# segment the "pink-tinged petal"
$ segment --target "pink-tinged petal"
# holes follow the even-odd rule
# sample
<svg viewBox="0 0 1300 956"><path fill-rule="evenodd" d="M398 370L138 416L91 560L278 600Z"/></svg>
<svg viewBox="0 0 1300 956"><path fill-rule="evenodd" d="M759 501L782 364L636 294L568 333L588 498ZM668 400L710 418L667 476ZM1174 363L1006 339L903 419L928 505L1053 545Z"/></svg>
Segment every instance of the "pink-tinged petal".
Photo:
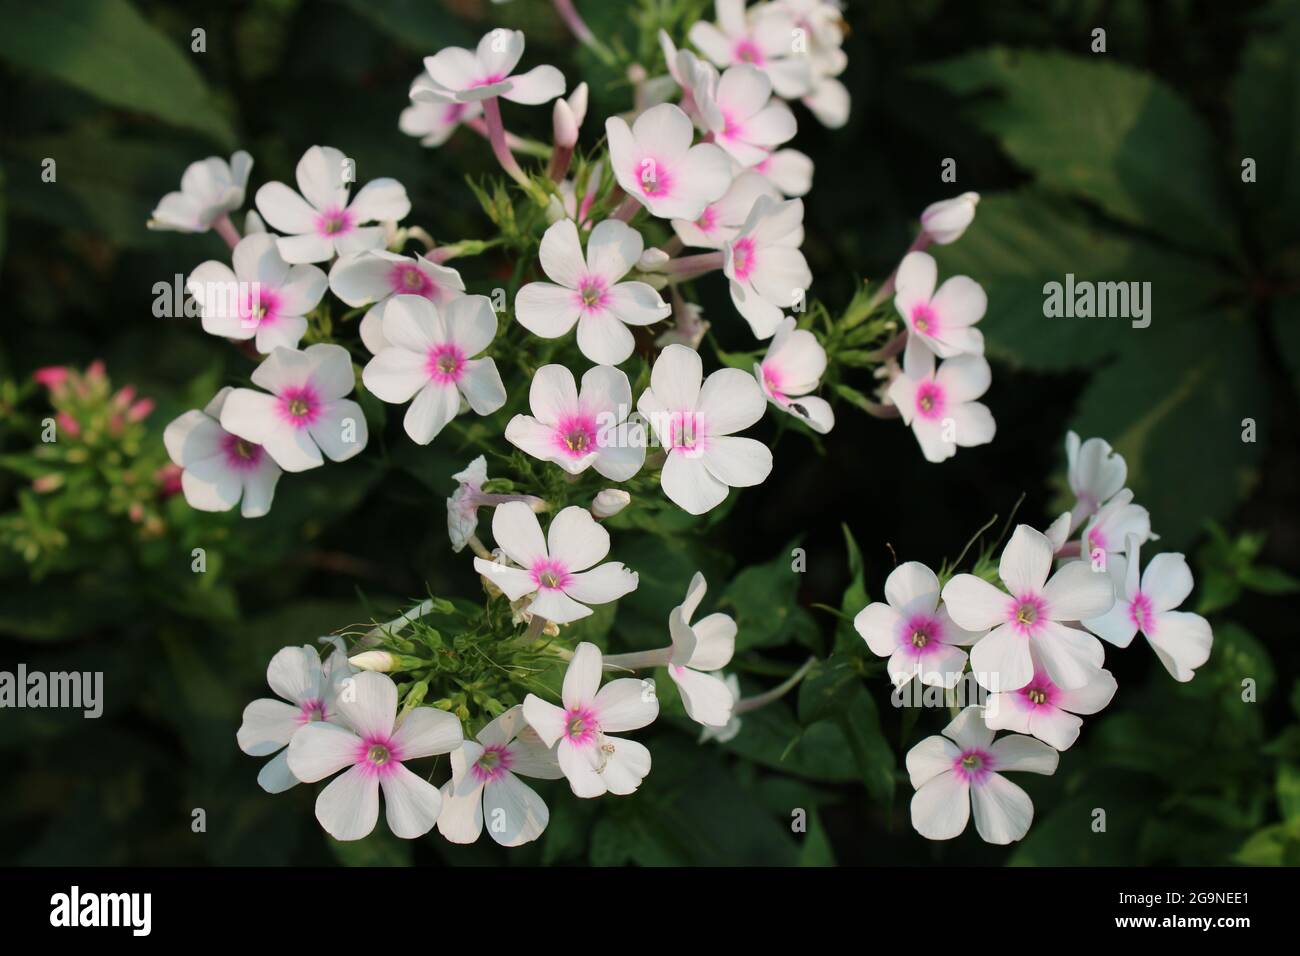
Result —
<svg viewBox="0 0 1300 956"><path fill-rule="evenodd" d="M693 458L683 453L675 452L669 455L662 471L661 480L662 489L669 499L689 513L697 515L705 513L725 501L729 486L713 476L700 458Z"/></svg>
<svg viewBox="0 0 1300 956"><path fill-rule="evenodd" d="M729 65L731 61L731 43L726 35L711 22L700 20L693 24L688 33L688 40L716 65L720 67Z"/></svg>
<svg viewBox="0 0 1300 956"><path fill-rule="evenodd" d="M359 765L353 767L330 783L318 796L315 807L316 816L323 829L337 840L350 841L363 838L372 832L378 819L378 805L379 776L371 773L366 767Z"/></svg>
<svg viewBox="0 0 1300 956"><path fill-rule="evenodd" d="M966 652L957 647L936 643L929 648L924 656L917 656L909 647L899 647L891 657L887 665L887 671L896 687L915 677L924 685L952 688L961 679L967 658Z"/></svg>
<svg viewBox="0 0 1300 956"><path fill-rule="evenodd" d="M223 512L232 509L239 500L242 492L242 482L240 474L229 467L223 454L192 462L186 467L181 477L182 490L187 503L196 510L211 512Z"/></svg>
<svg viewBox="0 0 1300 956"><path fill-rule="evenodd" d="M440 834L452 844L471 844L477 841L482 832L483 822L483 783L475 781L465 794L457 793L450 780L440 789L442 804L436 825Z"/></svg>
<svg viewBox="0 0 1300 956"><path fill-rule="evenodd" d="M286 262L295 264L323 262L333 257L335 252L334 244L328 238L312 234L300 234L277 237L277 250Z"/></svg>
<svg viewBox="0 0 1300 956"><path fill-rule="evenodd" d="M480 81L483 75L505 77L510 75L522 57L525 47L525 37L522 31L498 29L485 34L480 40L476 48L475 55L480 75L475 78Z"/></svg>
<svg viewBox="0 0 1300 956"><path fill-rule="evenodd" d="M970 653L971 669L979 683L991 691L1010 691L1019 689L1030 682L1034 672L1028 638L1015 630L1011 625L1004 624L994 628L983 638L972 646ZM952 604L945 599L951 611Z"/></svg>
<svg viewBox="0 0 1300 956"><path fill-rule="evenodd" d="M573 219L559 219L547 229L542 238L539 254L540 261L544 272L552 281L570 290L577 290L581 280L587 270L576 225Z"/></svg>
<svg viewBox="0 0 1300 956"><path fill-rule="evenodd" d="M213 417L203 411L195 409L186 412L173 421L165 428L163 437L164 445L172 462L182 468L188 463L216 456L222 451L224 433Z"/></svg>
<svg viewBox="0 0 1300 956"><path fill-rule="evenodd" d="M551 747L564 735L566 727L564 709L541 699L530 693L526 697L522 706L525 719L546 746Z"/></svg>
<svg viewBox="0 0 1300 956"><path fill-rule="evenodd" d="M972 325L983 318L987 309L987 295L979 284L967 276L955 276L946 280L934 295L930 302L931 307L938 316L941 329L951 326L964 327Z"/></svg>
<svg viewBox="0 0 1300 956"><path fill-rule="evenodd" d="M609 532L597 522L588 510L579 506L569 506L560 511L551 522L547 536L547 553L551 559L561 564L566 572L572 573L588 569L604 558L608 554L610 546Z"/></svg>
<svg viewBox="0 0 1300 956"><path fill-rule="evenodd" d="M991 370L986 360L982 356L965 355L952 358L942 363L935 374L935 380L943 388L948 401L955 404L966 403L978 398L986 392L991 382Z"/></svg>
<svg viewBox="0 0 1300 956"><path fill-rule="evenodd" d="M560 779L564 774L559 767L554 750L548 747L533 728L524 726L509 747L512 760L511 772L536 779Z"/></svg>
<svg viewBox="0 0 1300 956"><path fill-rule="evenodd" d="M524 105L536 105L548 102L564 94L566 86L565 77L556 67L541 64L526 73L514 76L510 79L510 88L502 94L502 98Z"/></svg>
<svg viewBox="0 0 1300 956"><path fill-rule="evenodd" d="M867 644L872 653L882 657L889 657L896 651L899 645L898 637L899 629L902 625L902 619L898 612L887 604L880 602L874 602L862 609L854 618L854 627Z"/></svg>
<svg viewBox="0 0 1300 956"><path fill-rule="evenodd" d="M366 183L357 193L347 210L354 216L357 223L399 221L409 214L411 206L404 186L394 178L377 178Z"/></svg>
<svg viewBox="0 0 1300 956"><path fill-rule="evenodd" d="M288 750L288 760L291 771L301 782L312 783L321 780L354 763L358 749L362 744L361 738L347 729L332 723L318 721L305 724L291 739Z"/></svg>
<svg viewBox="0 0 1300 956"><path fill-rule="evenodd" d="M368 443L368 426L361 406L353 400L341 399L322 406L318 419L306 429L325 456L336 462L346 461L361 453Z"/></svg>
<svg viewBox="0 0 1300 956"><path fill-rule="evenodd" d="M403 348L389 347L375 355L365 366L362 373L362 379L366 389L384 402L399 404L409 401L430 382L427 357Z"/></svg>
<svg viewBox="0 0 1300 956"><path fill-rule="evenodd" d="M698 219L703 213L705 208L725 195L733 180L732 161L724 151L713 144L705 143L692 147L674 169L675 183L672 194L663 205L662 213L655 213L665 218Z"/></svg>
<svg viewBox="0 0 1300 956"><path fill-rule="evenodd" d="M986 725L993 730L1004 730L1027 734L1031 733L1030 726L1034 708L1028 705L1022 693L1018 691L991 694L987 700L984 711Z"/></svg>
<svg viewBox="0 0 1300 956"><path fill-rule="evenodd" d="M576 383L571 372L563 365L554 364L541 367L534 375L530 387L530 407L536 419L545 425L553 427L578 409L578 393Z"/></svg>
<svg viewBox="0 0 1300 956"><path fill-rule="evenodd" d="M1104 661L1104 651L1099 641L1091 634L1065 626L1054 621L1043 621L1032 639L1034 650L1049 678L1059 687L1067 690L1084 687L1093 679Z"/></svg>
<svg viewBox="0 0 1300 956"><path fill-rule="evenodd" d="M932 778L920 787L913 796L910 807L912 826L922 836L931 840L946 840L954 838L963 832L969 820L971 804L968 784L950 770Z"/></svg>
<svg viewBox="0 0 1300 956"><path fill-rule="evenodd" d="M392 738L404 761L439 754L449 753L461 745L463 738L460 720L452 714L434 707L420 706L411 711L397 728Z"/></svg>
<svg viewBox="0 0 1300 956"><path fill-rule="evenodd" d="M663 103L646 110L635 119L632 128L632 134L638 144L654 149L657 157L666 164L673 164L687 155L694 137L694 127L690 120L680 108L672 104Z"/></svg>
<svg viewBox="0 0 1300 956"><path fill-rule="evenodd" d="M545 425L530 416L520 414L514 416L507 425L504 435L507 440L529 455L544 461L556 460L557 456L555 445L555 431L553 427Z"/></svg>
<svg viewBox="0 0 1300 956"><path fill-rule="evenodd" d="M613 286L630 271L639 259L644 249L644 241L639 233L620 220L609 219L598 223L592 230L587 242L586 271L592 275L601 278L609 286Z"/></svg>
<svg viewBox="0 0 1300 956"><path fill-rule="evenodd" d="M1047 612L1051 619L1059 621L1079 621L1098 617L1104 614L1113 607L1115 598L1113 581L1105 571L1095 570L1089 561L1073 561L1062 566L1047 582L1041 591L1047 602Z"/></svg>
<svg viewBox="0 0 1300 956"><path fill-rule="evenodd" d="M1153 611L1160 612L1175 610L1186 600L1193 587L1193 578L1185 558L1181 553L1161 553L1152 558L1141 577L1141 591L1150 600Z"/></svg>
<svg viewBox="0 0 1300 956"><path fill-rule="evenodd" d="M671 307L652 286L642 282L623 282L611 287L606 295L606 308L619 321L627 324L640 326L653 324L668 318L671 313Z"/></svg>
<svg viewBox="0 0 1300 956"><path fill-rule="evenodd" d="M900 314L908 323L910 329L913 312L917 306L928 305L934 290L938 272L936 260L926 252L910 252L903 259L898 268L895 279L895 305Z"/></svg>
<svg viewBox="0 0 1300 956"><path fill-rule="evenodd" d="M762 298L750 284L731 280L728 285L733 303L744 319L748 322L755 337L761 340L769 338L774 334L783 318L783 314L780 308Z"/></svg>
<svg viewBox="0 0 1300 956"><path fill-rule="evenodd" d="M547 557L546 543L536 516L526 503L520 502L507 502L496 507L493 512L492 529L496 544L517 564L524 568L530 568L537 560Z"/></svg>
<svg viewBox="0 0 1300 956"><path fill-rule="evenodd" d="M982 708L975 706L967 706L942 730L943 734L964 749L987 749L993 740L994 734L984 720Z"/></svg>
<svg viewBox="0 0 1300 956"><path fill-rule="evenodd" d="M496 316L489 298L481 295L466 295L454 299L446 304L441 311L446 324L448 340L461 349L467 357L476 356L491 344L496 335L498 325Z"/></svg>
<svg viewBox="0 0 1300 956"><path fill-rule="evenodd" d="M487 577L512 601L514 601L538 589L538 585L527 571L477 557L474 561L475 571Z"/></svg>
<svg viewBox="0 0 1300 956"><path fill-rule="evenodd" d="M610 416L612 420L620 421L628 416L631 410L631 388L626 373L618 369L607 366L596 366L584 373L579 393L581 405L584 409L597 416L604 414Z"/></svg>
<svg viewBox="0 0 1300 956"><path fill-rule="evenodd" d="M368 251L378 251L382 250L387 239L387 229L383 226L360 226L338 235L333 238L334 249L339 256L355 254Z"/></svg>
<svg viewBox="0 0 1300 956"><path fill-rule="evenodd" d="M384 795L386 818L392 833L402 839L416 839L433 829L442 808L442 799L437 787L412 772L402 764L398 764L388 773L379 778Z"/></svg>
<svg viewBox="0 0 1300 956"><path fill-rule="evenodd" d="M562 699L565 708L570 710L587 706L595 699L600 683L602 667L602 656L600 650L593 644L584 641L579 643L567 668L563 682Z"/></svg>
<svg viewBox="0 0 1300 956"><path fill-rule="evenodd" d="M1120 599L1103 615L1082 620L1083 625L1096 635L1114 646L1122 648L1127 648L1138 631L1137 624L1132 615L1130 603Z"/></svg>
<svg viewBox="0 0 1300 956"><path fill-rule="evenodd" d="M597 313L583 316L578 323L577 342L580 350L585 357L599 364L616 365L627 359L633 352L635 344L634 337L627 327L608 309Z"/></svg>
<svg viewBox="0 0 1300 956"><path fill-rule="evenodd" d="M1174 679L1181 682L1190 681L1194 676L1194 671L1208 660L1213 640L1211 628L1204 618L1193 613L1173 611L1156 613L1153 627L1144 633L1161 662Z"/></svg>
<svg viewBox="0 0 1300 956"><path fill-rule="evenodd" d="M581 301L574 291L559 285L542 282L531 282L520 289L515 301L515 316L518 323L531 332L543 338L558 338L568 333L577 322L582 311Z"/></svg>
<svg viewBox="0 0 1300 956"><path fill-rule="evenodd" d="M559 764L570 784L572 792L580 798L594 798L607 792L607 786L605 781L596 769L600 756L600 749L592 745L577 747L566 738L560 740L557 750L557 757Z"/></svg>
<svg viewBox="0 0 1300 956"><path fill-rule="evenodd" d="M1117 690L1117 683L1110 671L1102 669L1097 672L1084 687L1073 690L1058 690L1056 701L1058 707L1070 713L1088 715L1095 714L1108 706Z"/></svg>
<svg viewBox="0 0 1300 956"><path fill-rule="evenodd" d="M1003 845L1020 840L1027 833L1033 818L1033 805L1027 794L1017 785L996 773L991 773L979 785L971 787L971 799L976 828L982 839L989 843Z"/></svg>
<svg viewBox="0 0 1300 956"><path fill-rule="evenodd" d="M816 82L811 93L803 97L802 101L823 125L830 129L839 129L846 125L850 115L851 103L850 94L843 83L831 77L821 77Z"/></svg>
<svg viewBox="0 0 1300 956"><path fill-rule="evenodd" d="M771 472L773 463L771 451L765 445L753 439L725 435L712 438L702 458L706 470L717 480L730 487L751 487L762 483ZM677 454L671 457L681 457Z"/></svg>
<svg viewBox="0 0 1300 956"><path fill-rule="evenodd" d="M938 606L940 591L938 579L932 570L920 562L911 561L898 565L886 579L884 591L888 604L904 615L918 613L933 614Z"/></svg>
<svg viewBox="0 0 1300 956"><path fill-rule="evenodd" d="M584 604L602 604L614 601L636 589L638 582L638 575L617 562L608 562L588 571L573 574L564 588L566 594Z"/></svg>
<svg viewBox="0 0 1300 956"><path fill-rule="evenodd" d="M651 388L655 396L668 411L690 410L696 407L700 397L703 374L702 360L696 351L682 345L673 344L666 347L655 362L651 374Z"/></svg>
<svg viewBox="0 0 1300 956"><path fill-rule="evenodd" d="M427 356L428 350L449 340L449 334L443 317L433 303L421 296L409 295L398 295L392 297L385 305L383 316L383 336L392 346Z"/></svg>
<svg viewBox="0 0 1300 956"><path fill-rule="evenodd" d="M971 574L958 574L948 581L942 592L942 598L950 616L957 625L969 631L985 631L1007 620L1010 598L1007 594L988 582Z"/></svg>
<svg viewBox="0 0 1300 956"><path fill-rule="evenodd" d="M349 159L339 150L332 147L313 146L305 152L296 167L296 180L302 194L317 212L342 209L347 205L348 187L346 174L349 170Z"/></svg>
<svg viewBox="0 0 1300 956"><path fill-rule="evenodd" d="M328 280L331 291L349 306L358 307L386 297L393 292L389 277L396 261L403 261L403 257L393 257L378 251L367 251L338 259L330 269Z"/></svg>
<svg viewBox="0 0 1300 956"><path fill-rule="evenodd" d="M256 329L255 344L258 353L269 354L277 348L295 349L307 331L308 325L307 320L301 316L283 315L270 325L262 324Z"/></svg>
<svg viewBox="0 0 1300 956"><path fill-rule="evenodd" d="M644 427L639 423L622 423L615 428L598 434L598 441L602 443L597 449L594 465L597 472L610 480L618 482L627 481L639 472L645 461L647 440L644 433Z"/></svg>
<svg viewBox="0 0 1300 956"><path fill-rule="evenodd" d="M464 364L461 378L457 384L459 390L475 413L479 415L489 415L500 409L506 402L507 394L499 372L493 358L470 360Z"/></svg>
<svg viewBox="0 0 1300 956"><path fill-rule="evenodd" d="M621 678L610 681L596 693L592 706L602 732L609 733L624 732L641 728L654 721L660 709L652 681L633 678Z"/></svg>
<svg viewBox="0 0 1300 956"><path fill-rule="evenodd" d="M321 696L322 666L315 649L311 647L290 646L283 648L274 655L268 665L267 674L268 683L272 690L283 699L295 703L317 699Z"/></svg>
<svg viewBox="0 0 1300 956"><path fill-rule="evenodd" d="M951 771L954 761L960 756L960 749L951 741L943 736L933 735L924 739L909 750L905 758L905 763L909 776L910 782L914 789L918 789L931 780L943 773Z"/></svg>
<svg viewBox="0 0 1300 956"><path fill-rule="evenodd" d="M450 91L460 91L466 89L481 78L479 61L471 51L456 47L445 47L435 55L424 58L425 69L438 86Z"/></svg>
<svg viewBox="0 0 1300 956"><path fill-rule="evenodd" d="M262 218L273 228L280 232L292 235L310 234L314 231L317 212L299 194L282 182L269 182L260 187L255 198L255 203Z"/></svg>
<svg viewBox="0 0 1300 956"><path fill-rule="evenodd" d="M489 833L498 844L509 847L518 846L536 840L546 828L549 820L549 812L544 801L528 786L521 781L511 772L506 771L499 777L488 782L484 790L483 801Z"/></svg>
<svg viewBox="0 0 1300 956"><path fill-rule="evenodd" d="M1013 596L1036 595L1043 591L1052 563L1052 548L1045 536L1027 525L1021 524L1016 527L1000 558L999 576Z"/></svg>
<svg viewBox="0 0 1300 956"><path fill-rule="evenodd" d="M608 792L618 795L628 795L634 793L651 768L651 756L649 750L637 741L615 737L606 736L601 738L601 754L604 760L600 773Z"/></svg>
<svg viewBox="0 0 1300 956"><path fill-rule="evenodd" d="M397 708L397 688L393 680L385 674L364 671L351 677L351 686L341 694L337 702L337 707L344 721L361 737L391 737Z"/></svg>
<svg viewBox="0 0 1300 956"><path fill-rule="evenodd" d="M697 408L705 419L709 435L728 435L746 429L760 420L766 409L766 400L754 378L740 369L724 368L711 373L700 391Z"/></svg>
<svg viewBox="0 0 1300 956"><path fill-rule="evenodd" d="M251 756L264 756L274 753L287 745L300 726L301 710L296 706L277 700L262 698L249 703L243 713L242 721L236 737L240 750Z"/></svg>

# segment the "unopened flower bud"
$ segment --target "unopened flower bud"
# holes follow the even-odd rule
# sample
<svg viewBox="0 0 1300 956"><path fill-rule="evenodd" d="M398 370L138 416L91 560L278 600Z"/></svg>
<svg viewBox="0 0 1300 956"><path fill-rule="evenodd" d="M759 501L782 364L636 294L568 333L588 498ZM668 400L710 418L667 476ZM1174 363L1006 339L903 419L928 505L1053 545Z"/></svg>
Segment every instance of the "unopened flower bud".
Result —
<svg viewBox="0 0 1300 956"><path fill-rule="evenodd" d="M557 99L554 104L553 111L553 133L555 146L564 149L571 149L577 143L579 123L568 103L561 99Z"/></svg>
<svg viewBox="0 0 1300 956"><path fill-rule="evenodd" d="M639 270L645 272L659 272L671 258L668 253L658 247L650 247L643 252L637 264Z"/></svg>
<svg viewBox="0 0 1300 956"><path fill-rule="evenodd" d="M920 216L923 229L936 244L943 245L950 244L961 237L974 218L977 204L980 198L978 192L967 192L955 198L934 203L927 207Z"/></svg>
<svg viewBox="0 0 1300 956"><path fill-rule="evenodd" d="M630 504L632 498L628 492L618 489L605 489L598 493L592 503L591 512L596 519L604 519L614 516Z"/></svg>
<svg viewBox="0 0 1300 956"><path fill-rule="evenodd" d="M572 113L577 126L580 127L584 121L588 106L588 85L583 81L575 88L566 101Z"/></svg>
<svg viewBox="0 0 1300 956"><path fill-rule="evenodd" d="M396 669L398 659L388 651L366 651L349 658L349 663L360 670L387 673Z"/></svg>

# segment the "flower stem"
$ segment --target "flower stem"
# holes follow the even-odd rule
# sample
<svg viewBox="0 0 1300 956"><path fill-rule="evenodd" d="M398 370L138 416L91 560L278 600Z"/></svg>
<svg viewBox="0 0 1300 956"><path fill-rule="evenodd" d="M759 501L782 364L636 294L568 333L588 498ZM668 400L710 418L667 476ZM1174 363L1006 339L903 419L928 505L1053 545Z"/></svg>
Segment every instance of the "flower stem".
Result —
<svg viewBox="0 0 1300 956"><path fill-rule="evenodd" d="M613 655L608 655L603 658L603 668L610 670L636 670L666 665L671 657L674 648L670 645L666 647L654 650Z"/></svg>
<svg viewBox="0 0 1300 956"><path fill-rule="evenodd" d="M724 255L720 250L696 255L677 257L666 262L657 270L671 276L674 281L683 281L696 278L721 269L724 265Z"/></svg>
<svg viewBox="0 0 1300 956"><path fill-rule="evenodd" d="M887 298L891 295L895 287L897 272L897 267L878 289L869 302L867 308L868 315ZM923 229L915 238L904 254L916 251L924 251L933 241L931 236Z"/></svg>
<svg viewBox="0 0 1300 956"><path fill-rule="evenodd" d="M572 0L553 0L553 4L557 13L577 39L591 50L608 66L617 66L617 59L614 55L594 34L586 24L573 6Z"/></svg>
<svg viewBox="0 0 1300 956"><path fill-rule="evenodd" d="M507 143L506 134L500 112L498 97L490 97L482 101L489 141L495 156L505 172L521 185L531 188L531 183L518 164Z"/></svg>
<svg viewBox="0 0 1300 956"><path fill-rule="evenodd" d="M227 213L223 215L213 222L213 226L218 233L227 244L232 249L237 245L241 238L240 234Z"/></svg>
<svg viewBox="0 0 1300 956"><path fill-rule="evenodd" d="M778 700L801 682L816 661L816 657L811 657L785 681L776 687L756 696L742 699L737 702L733 710L734 715L750 712Z"/></svg>
<svg viewBox="0 0 1300 956"><path fill-rule="evenodd" d="M897 355L902 352L906 344L908 334L907 329L899 332L896 336L879 349L867 353L863 358L865 360L882 362Z"/></svg>
<svg viewBox="0 0 1300 956"><path fill-rule="evenodd" d="M552 148L544 143L535 140L517 136L507 131L505 135L505 142L511 152L543 159L549 159L552 154ZM487 124L482 118L473 118L464 123L480 135L490 140L490 132Z"/></svg>
<svg viewBox="0 0 1300 956"><path fill-rule="evenodd" d="M630 222L632 219L641 208L641 203L629 194L622 201L612 214L611 218L626 222Z"/></svg>

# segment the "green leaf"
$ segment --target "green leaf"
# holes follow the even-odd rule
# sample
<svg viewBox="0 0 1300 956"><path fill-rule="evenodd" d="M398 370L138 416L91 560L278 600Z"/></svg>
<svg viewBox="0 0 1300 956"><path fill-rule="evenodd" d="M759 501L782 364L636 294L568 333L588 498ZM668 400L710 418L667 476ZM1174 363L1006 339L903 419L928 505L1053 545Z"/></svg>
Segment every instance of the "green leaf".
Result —
<svg viewBox="0 0 1300 956"><path fill-rule="evenodd" d="M995 138L1012 159L1036 175L1042 185L1089 200L1120 220L1158 233L1176 243L1221 253L1237 249L1232 215L1221 190L1225 172L1217 165L1215 147L1206 125L1180 97L1156 77L1105 57L1085 57L1056 52L1036 52L994 48L921 69L922 74L938 81L955 93L967 95L992 91L1001 95L977 100L969 109L975 124Z"/></svg>
<svg viewBox="0 0 1300 956"><path fill-rule="evenodd" d="M745 568L729 583L718 605L733 612L737 622L736 651L780 645L795 641L815 649L820 637L816 624L806 610L799 605L797 596L801 575L793 569L790 554L796 543L792 542L769 562Z"/></svg>
<svg viewBox="0 0 1300 956"><path fill-rule="evenodd" d="M0 0L0 16L6 28L0 32L0 57L19 67L51 76L113 106L143 113L177 126L203 132L227 149L234 147L234 130L217 106L200 72L195 67L189 54L180 51L171 39L156 29L126 0L99 0L90 4L69 0L44 0L40 3Z"/></svg>

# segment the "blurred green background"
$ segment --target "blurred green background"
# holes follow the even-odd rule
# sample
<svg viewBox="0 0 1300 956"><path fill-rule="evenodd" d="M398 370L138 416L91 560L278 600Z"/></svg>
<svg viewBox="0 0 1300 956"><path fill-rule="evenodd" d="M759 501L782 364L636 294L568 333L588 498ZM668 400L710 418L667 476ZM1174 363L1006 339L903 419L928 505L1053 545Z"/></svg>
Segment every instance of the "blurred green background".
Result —
<svg viewBox="0 0 1300 956"><path fill-rule="evenodd" d="M813 652L828 659L801 693L752 715L732 744L696 746L693 729L666 719L644 734L656 764L635 798L577 801L559 784L543 787L553 818L542 841L514 852L376 835L354 847L326 839L312 817L313 787L268 797L233 739L243 705L265 692L265 664L276 648L391 614L427 593L477 595L469 559L448 549L443 500L473 450L442 441L416 448L392 415L358 459L283 480L268 518L201 515L156 491L164 424L250 372L250 359L204 335L193 321L153 317L154 287L227 252L219 237L147 232L144 222L190 161L244 147L256 160L249 189L291 173L307 146L335 145L357 160L360 181L387 174L407 185L417 223L441 242L485 236L491 227L464 181L495 169L487 144L463 129L442 149L427 151L395 125L423 56L504 25L526 31L525 64L552 63L593 88L583 147L631 100L628 84L571 40L547 3L391 0L195 2L0 0L0 67L5 81L0 289L0 668L104 670L106 715L94 721L56 711L0 711L7 798L0 806L0 862L34 864L510 863L897 864L1300 863L1300 660L1293 575L1300 569L1300 3L849 1L850 123L828 132L800 108L797 146L817 162L806 222L814 295L837 314L863 279L882 280L910 240L921 208L967 188L984 195L974 227L939 260L985 284L997 440L940 466L926 465L907 430L839 406L837 429L819 443L784 437L773 476L703 536L616 535L614 556L642 572L642 585L604 625L623 647L657 647L692 571L704 567L715 599L741 620L741 682L752 693ZM1049 778L1027 781L1038 818L1023 844L988 848L973 835L933 846L911 832L903 753L945 719L892 709L881 666L825 605L854 612L881 589L895 556L940 564L994 514L1044 526L1060 511L1064 432L1109 438L1128 459L1132 486L1168 550L1186 550L1198 579L1192 603L1215 624L1215 652L1190 686L1175 685L1142 643L1107 657L1121 691ZM61 489L40 493L39 422L50 413L35 368L95 361L158 407ZM1041 285L1075 277L1153 282L1153 321L1043 319ZM712 12L700 2L577 2L598 35L659 73L652 28L664 13ZM753 348L718 282L699 285L720 348ZM513 264L486 255L463 266L472 292L499 284ZM506 111L511 130L547 139L549 109ZM806 574L789 573L792 542L807 550ZM808 833L790 832L794 807L811 811ZM944 158L957 160L957 184L939 181ZM1106 54L1089 52L1096 27L1106 29ZM207 572L190 571L194 547L206 549ZM1093 808L1107 810L1107 832L1092 833ZM206 810L207 832L191 831L193 809ZM1242 182L1242 159L1255 159L1256 182ZM206 30L206 51L190 51L194 29ZM56 160L57 180L41 181L44 159Z"/></svg>

